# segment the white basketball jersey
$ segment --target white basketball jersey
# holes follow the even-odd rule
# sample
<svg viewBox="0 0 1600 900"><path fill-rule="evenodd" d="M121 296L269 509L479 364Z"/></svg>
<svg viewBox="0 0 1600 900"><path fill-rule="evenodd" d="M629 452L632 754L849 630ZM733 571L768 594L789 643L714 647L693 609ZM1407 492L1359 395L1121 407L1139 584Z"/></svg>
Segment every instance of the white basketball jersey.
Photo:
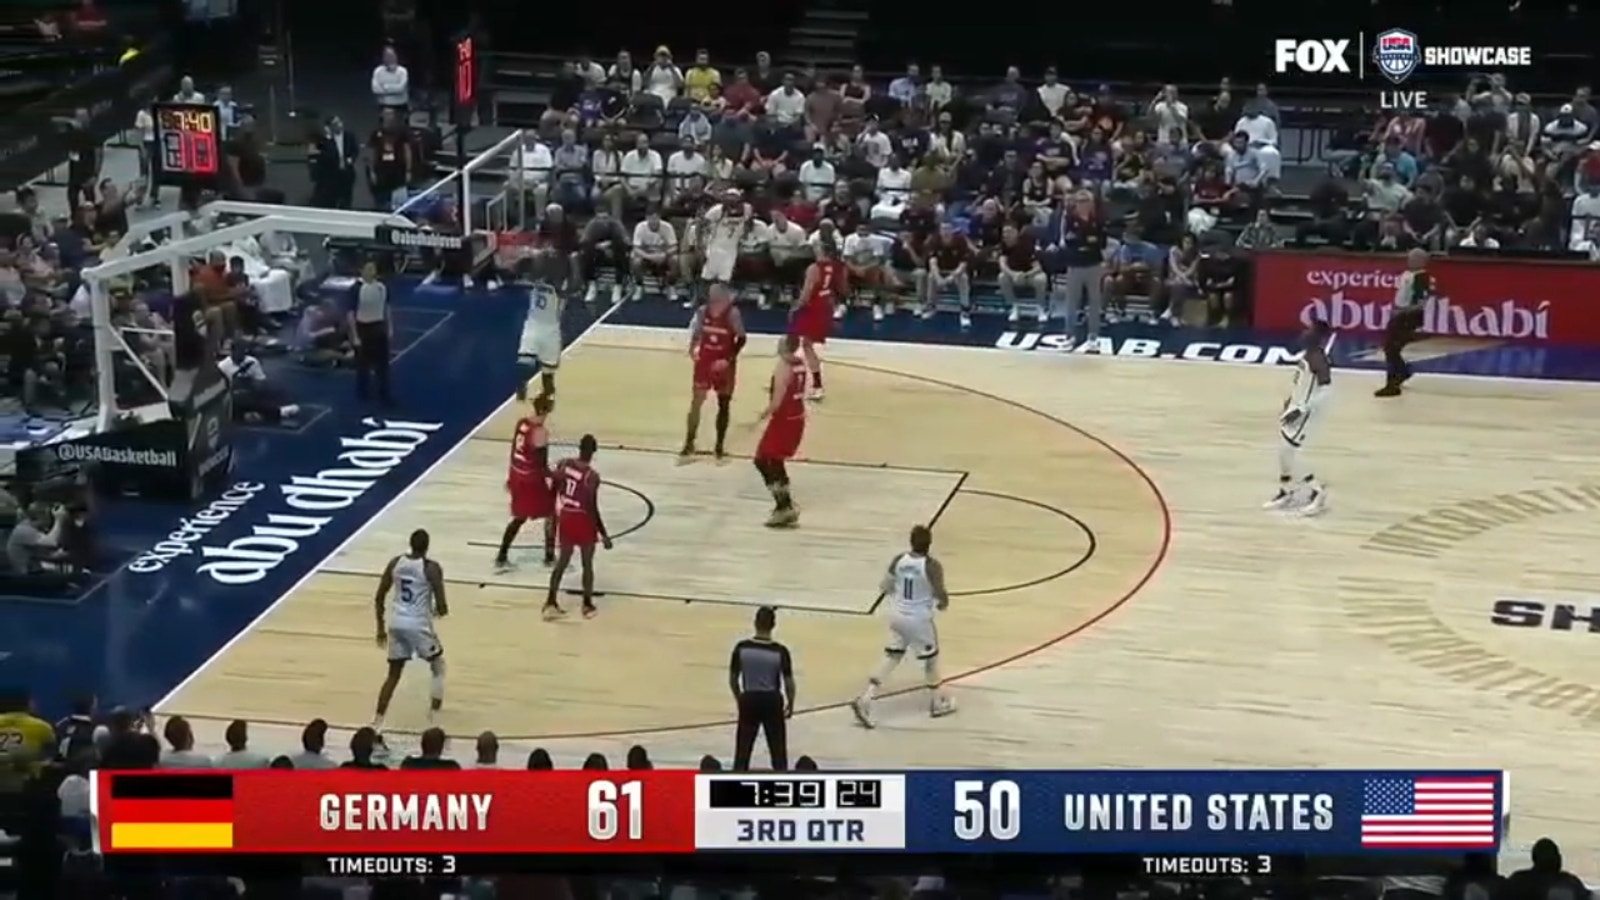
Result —
<svg viewBox="0 0 1600 900"><path fill-rule="evenodd" d="M560 334L560 297L554 288L545 284L535 284L529 290L528 309L522 336L521 352L525 354L535 352L541 336Z"/></svg>
<svg viewBox="0 0 1600 900"><path fill-rule="evenodd" d="M1288 403L1290 408L1303 410L1309 405L1312 395L1316 388L1316 377L1308 362L1303 357L1296 367Z"/></svg>
<svg viewBox="0 0 1600 900"><path fill-rule="evenodd" d="M393 584L388 613L388 628L399 630L423 630L431 628L434 610L433 589L426 572L426 559L406 555L397 558L392 570Z"/></svg>
<svg viewBox="0 0 1600 900"><path fill-rule="evenodd" d="M897 557L892 565L893 585L891 600L891 608L895 614L913 617L932 617L937 604L931 581L927 574L928 557L907 552Z"/></svg>
<svg viewBox="0 0 1600 900"><path fill-rule="evenodd" d="M742 238L746 220L747 208L741 204L733 206L720 205L707 212L707 217L711 224L709 239L715 246L737 249Z"/></svg>

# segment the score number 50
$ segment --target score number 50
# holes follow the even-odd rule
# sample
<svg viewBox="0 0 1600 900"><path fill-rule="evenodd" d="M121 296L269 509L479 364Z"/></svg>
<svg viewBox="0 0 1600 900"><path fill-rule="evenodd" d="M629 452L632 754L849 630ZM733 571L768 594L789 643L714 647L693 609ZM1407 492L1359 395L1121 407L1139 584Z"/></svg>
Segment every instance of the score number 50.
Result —
<svg viewBox="0 0 1600 900"><path fill-rule="evenodd" d="M594 781L588 787L588 835L592 841L609 841L615 839L625 831L627 840L643 840L642 784L638 781L629 781L618 784L610 781Z"/></svg>
<svg viewBox="0 0 1600 900"><path fill-rule="evenodd" d="M990 783L972 780L959 780L954 783L954 834L959 839L969 841L983 840L1008 841L1016 839L1021 831L1021 793L1016 781L1002 780Z"/></svg>

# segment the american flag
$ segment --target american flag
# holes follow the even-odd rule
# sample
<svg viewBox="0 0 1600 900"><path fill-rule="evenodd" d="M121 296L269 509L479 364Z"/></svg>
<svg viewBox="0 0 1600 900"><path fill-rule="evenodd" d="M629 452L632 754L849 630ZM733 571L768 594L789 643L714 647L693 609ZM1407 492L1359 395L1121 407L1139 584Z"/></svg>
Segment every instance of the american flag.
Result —
<svg viewBox="0 0 1600 900"><path fill-rule="evenodd" d="M1490 848L1495 847L1498 830L1496 807L1499 779L1493 776L1426 776L1417 778L1373 778L1365 780L1361 828L1361 846L1370 848L1441 849Z"/></svg>

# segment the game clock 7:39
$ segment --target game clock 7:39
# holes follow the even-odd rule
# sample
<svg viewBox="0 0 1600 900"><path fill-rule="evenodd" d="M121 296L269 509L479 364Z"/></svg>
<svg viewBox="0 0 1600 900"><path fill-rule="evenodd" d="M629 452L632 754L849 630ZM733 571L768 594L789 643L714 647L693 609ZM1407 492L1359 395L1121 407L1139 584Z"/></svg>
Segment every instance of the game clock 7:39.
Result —
<svg viewBox="0 0 1600 900"><path fill-rule="evenodd" d="M211 184L220 175L223 137L220 110L208 104L156 103L152 111L155 127L154 170L158 184Z"/></svg>

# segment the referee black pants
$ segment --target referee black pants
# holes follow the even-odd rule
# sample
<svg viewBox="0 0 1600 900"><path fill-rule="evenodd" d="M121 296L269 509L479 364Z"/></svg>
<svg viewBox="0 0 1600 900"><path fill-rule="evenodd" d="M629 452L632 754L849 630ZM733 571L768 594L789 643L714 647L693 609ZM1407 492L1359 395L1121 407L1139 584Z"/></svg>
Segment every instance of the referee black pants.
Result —
<svg viewBox="0 0 1600 900"><path fill-rule="evenodd" d="M1396 311L1391 317L1386 330L1383 349L1388 386L1397 387L1412 376L1411 368L1402 355L1403 349L1415 339L1423 324L1423 310L1416 308Z"/></svg>
<svg viewBox="0 0 1600 900"><path fill-rule="evenodd" d="M756 734L764 731L773 770L780 771L787 770L788 755L786 722L783 695L775 691L754 691L740 694L737 701L738 715L736 729L734 758L732 768L736 771L749 771Z"/></svg>
<svg viewBox="0 0 1600 900"><path fill-rule="evenodd" d="M388 326L385 322L371 323L357 323L356 328L359 341L356 351L356 380L358 398L368 400L371 381L375 380L379 399L385 403L391 402L390 385L390 346Z"/></svg>

